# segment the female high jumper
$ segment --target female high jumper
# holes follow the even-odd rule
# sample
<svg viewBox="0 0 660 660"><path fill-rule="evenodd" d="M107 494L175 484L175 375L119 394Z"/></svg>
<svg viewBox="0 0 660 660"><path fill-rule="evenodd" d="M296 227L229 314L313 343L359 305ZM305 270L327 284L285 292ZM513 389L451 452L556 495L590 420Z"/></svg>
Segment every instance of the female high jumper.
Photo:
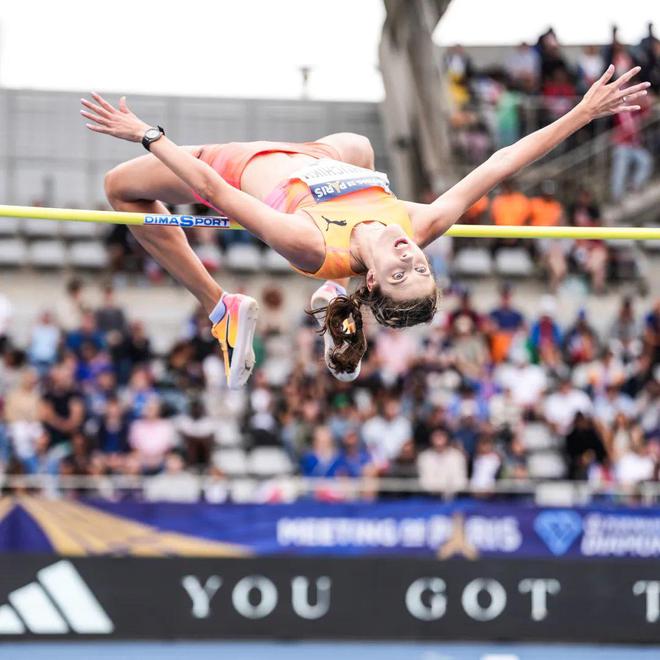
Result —
<svg viewBox="0 0 660 660"><path fill-rule="evenodd" d="M386 175L374 171L374 154L368 139L350 132L330 135L309 143L255 142L179 147L164 135L164 130L141 121L129 108L123 96L117 109L95 92L92 101L81 99L88 129L142 144L151 153L123 163L107 173L105 183L108 199L115 210L156 214L168 214L165 204L184 204L199 201L232 218L288 260L297 272L326 281L312 296L311 306L324 333L326 364L340 380L356 379L366 344L362 326L361 306L368 306L379 324L399 328L431 321L436 310L437 294L434 278L422 249L444 233L475 202L497 185L545 154L597 117L640 109L633 102L647 93L648 81L625 87L641 68L633 68L611 83L614 67L610 66L573 109L557 120L497 152L430 205L398 200L390 191ZM237 389L245 384L255 364L252 343L258 310L256 301L247 295L226 293L209 274L189 245L181 227L131 227L132 233L153 258L196 297L210 317L213 334L222 347L228 386ZM350 296L344 287L352 276L363 276L363 284Z"/></svg>

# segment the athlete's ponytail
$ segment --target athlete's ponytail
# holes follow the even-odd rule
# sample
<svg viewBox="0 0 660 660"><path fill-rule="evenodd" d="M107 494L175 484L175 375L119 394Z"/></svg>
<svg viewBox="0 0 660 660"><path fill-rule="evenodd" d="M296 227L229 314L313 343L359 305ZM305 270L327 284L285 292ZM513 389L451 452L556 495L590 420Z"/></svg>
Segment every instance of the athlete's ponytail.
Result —
<svg viewBox="0 0 660 660"><path fill-rule="evenodd" d="M436 287L428 296L407 300L396 300L383 294L377 285L370 290L364 285L353 293L345 296L341 295L333 299L327 307L309 311L311 315L318 315L325 320L320 333L329 332L335 345L329 357L332 367L338 372L353 372L366 351L367 344L363 328L362 306L368 307L379 324L393 328L401 328L431 322L437 309L438 293Z"/></svg>
<svg viewBox="0 0 660 660"><path fill-rule="evenodd" d="M339 373L349 373L354 371L366 351L367 344L363 329L363 317L360 309L361 305L356 293L348 295L339 295L332 300L327 307L310 311L315 315L320 315L324 320L324 327L320 330L321 334L328 332L333 339L334 347L330 353L329 359L333 369Z"/></svg>

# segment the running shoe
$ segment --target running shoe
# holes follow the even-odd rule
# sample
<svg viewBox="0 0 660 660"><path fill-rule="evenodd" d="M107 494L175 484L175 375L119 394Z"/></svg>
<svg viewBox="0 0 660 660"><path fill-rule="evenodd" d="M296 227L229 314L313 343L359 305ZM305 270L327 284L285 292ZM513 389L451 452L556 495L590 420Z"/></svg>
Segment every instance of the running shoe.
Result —
<svg viewBox="0 0 660 660"><path fill-rule="evenodd" d="M335 298L340 295L346 295L346 290L340 285L332 281L328 280L312 294L310 305L312 310L325 307ZM335 347L334 340L329 332L323 333L324 345L324 356L327 367L335 378L343 382L349 382L355 380L359 375L361 367L361 360L357 365L354 371L348 372L337 372L333 367L330 360L330 353ZM355 332L355 327L349 318L344 321L345 330L347 333ZM316 320L320 327L324 327L325 319L325 314L320 313L315 315Z"/></svg>
<svg viewBox="0 0 660 660"><path fill-rule="evenodd" d="M226 311L224 317L212 327L212 334L218 341L221 347L223 355L227 384L230 389L239 389L245 385L251 374L255 363L255 356L253 348L253 340L258 313L258 305L255 299L241 294L225 294L223 300L226 306Z"/></svg>

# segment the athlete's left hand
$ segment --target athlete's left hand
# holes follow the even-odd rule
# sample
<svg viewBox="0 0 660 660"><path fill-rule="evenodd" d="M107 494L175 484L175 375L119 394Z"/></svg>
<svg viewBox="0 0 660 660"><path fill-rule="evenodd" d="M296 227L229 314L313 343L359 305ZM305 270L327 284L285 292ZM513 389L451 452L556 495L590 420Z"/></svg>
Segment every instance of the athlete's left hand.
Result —
<svg viewBox="0 0 660 660"><path fill-rule="evenodd" d="M623 112L633 112L641 110L641 106L637 104L646 96L650 83L644 82L628 86L628 82L642 69L638 66L629 70L614 81L610 83L616 68L611 64L600 78L592 85L578 105L586 111L589 120Z"/></svg>
<svg viewBox="0 0 660 660"><path fill-rule="evenodd" d="M83 98L81 102L85 109L80 110L81 115L94 123L87 123L86 127L95 132L107 134L122 139L134 142L140 142L146 131L151 126L140 119L129 109L124 96L119 99L119 108L115 108L99 94L92 91L91 95L96 104Z"/></svg>

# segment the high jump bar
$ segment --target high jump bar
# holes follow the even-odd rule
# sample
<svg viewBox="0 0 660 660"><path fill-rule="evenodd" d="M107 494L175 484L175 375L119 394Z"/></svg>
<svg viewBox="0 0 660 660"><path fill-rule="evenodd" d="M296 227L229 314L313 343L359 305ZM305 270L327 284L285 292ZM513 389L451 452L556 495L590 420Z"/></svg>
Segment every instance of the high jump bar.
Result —
<svg viewBox="0 0 660 660"><path fill-rule="evenodd" d="M8 217L24 219L39 219L55 221L67 221L150 226L177 226L186 228L205 227L220 229L240 230L245 229L237 223L223 216L167 215L92 210L66 209L26 206L0 205L0 217ZM445 233L450 236L468 238L562 239L620 240L660 240L660 227L578 227L560 226L540 227L534 226L472 225L456 224Z"/></svg>

